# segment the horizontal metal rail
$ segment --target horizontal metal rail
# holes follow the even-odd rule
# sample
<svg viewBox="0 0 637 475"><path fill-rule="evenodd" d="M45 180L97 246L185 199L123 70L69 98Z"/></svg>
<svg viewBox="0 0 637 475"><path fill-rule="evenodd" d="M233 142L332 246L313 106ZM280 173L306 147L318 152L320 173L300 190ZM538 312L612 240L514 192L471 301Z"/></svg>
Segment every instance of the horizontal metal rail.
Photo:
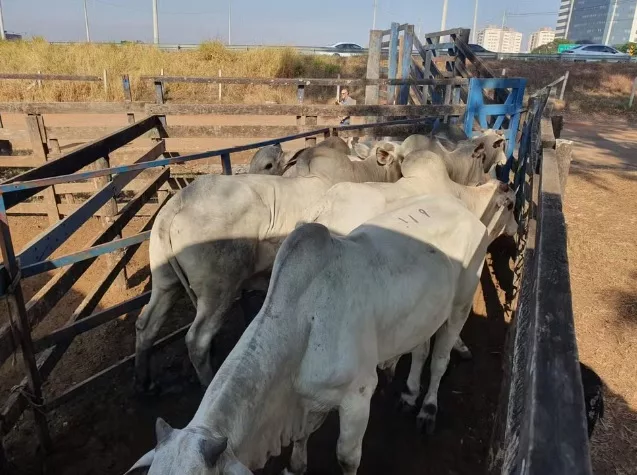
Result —
<svg viewBox="0 0 637 475"><path fill-rule="evenodd" d="M325 127L311 131L280 138L223 149L202 152L183 156L153 160L148 162L113 167L106 169L71 174L16 183L0 185L0 194L4 194L29 190L34 194L49 186L64 183L110 175L118 174L171 165L186 163L191 161L245 151L308 137L323 135L332 131L369 129L399 125L416 124L430 120L432 118L421 118L419 119L409 119L386 122L335 127Z"/></svg>
<svg viewBox="0 0 637 475"><path fill-rule="evenodd" d="M22 267L22 277L25 278L63 267L89 259L140 243L150 238L150 230L125 238L118 239L77 252L53 259L38 262Z"/></svg>
<svg viewBox="0 0 637 475"><path fill-rule="evenodd" d="M126 300L116 305L94 314L81 320L75 322L34 341L34 351L38 353L43 350L61 343L71 341L75 337L125 314L128 314L143 307L150 299L151 292L147 291L139 295Z"/></svg>

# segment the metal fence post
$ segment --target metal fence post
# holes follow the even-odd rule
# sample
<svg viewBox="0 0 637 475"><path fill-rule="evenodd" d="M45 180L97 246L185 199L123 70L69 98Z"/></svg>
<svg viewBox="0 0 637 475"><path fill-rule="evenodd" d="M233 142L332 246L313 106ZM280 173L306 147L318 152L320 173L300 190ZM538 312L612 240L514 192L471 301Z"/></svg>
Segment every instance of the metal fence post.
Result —
<svg viewBox="0 0 637 475"><path fill-rule="evenodd" d="M10 233L4 198L0 194L0 246L4 265L11 283L6 296L6 300L9 320L15 337L21 348L28 384L28 393L22 392L21 396L26 399L32 408L38 436L41 444L45 451L49 451L51 447L51 441L42 396L42 382L35 357L29 322L20 283L21 272L19 263L15 255Z"/></svg>
<svg viewBox="0 0 637 475"><path fill-rule="evenodd" d="M306 116L305 119L305 125L308 126L316 126L317 124L317 116ZM310 147L315 146L317 141L315 136L311 137L306 137L305 140L305 145L306 147Z"/></svg>

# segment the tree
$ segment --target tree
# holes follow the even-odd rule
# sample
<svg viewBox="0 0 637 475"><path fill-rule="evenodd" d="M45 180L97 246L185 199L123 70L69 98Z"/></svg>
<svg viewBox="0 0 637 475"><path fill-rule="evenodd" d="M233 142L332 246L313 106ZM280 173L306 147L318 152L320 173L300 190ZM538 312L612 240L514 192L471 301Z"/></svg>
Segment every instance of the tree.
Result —
<svg viewBox="0 0 637 475"><path fill-rule="evenodd" d="M540 46L532 50L531 53L536 54L557 54L558 46L561 44L571 44L572 42L566 39L556 39L551 42Z"/></svg>
<svg viewBox="0 0 637 475"><path fill-rule="evenodd" d="M629 42L622 45L617 45L615 46L618 51L630 54L632 56L636 56L637 54L637 43L633 42Z"/></svg>

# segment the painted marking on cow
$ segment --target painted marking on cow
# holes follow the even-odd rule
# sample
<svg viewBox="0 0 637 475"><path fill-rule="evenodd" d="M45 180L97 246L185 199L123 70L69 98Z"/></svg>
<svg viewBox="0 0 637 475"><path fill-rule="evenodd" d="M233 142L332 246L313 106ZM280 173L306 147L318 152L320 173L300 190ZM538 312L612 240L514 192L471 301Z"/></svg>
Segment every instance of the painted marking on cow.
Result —
<svg viewBox="0 0 637 475"><path fill-rule="evenodd" d="M420 208L419 211L422 214L427 215L425 216L430 217L430 215L428 215L428 214L424 209Z"/></svg>
<svg viewBox="0 0 637 475"><path fill-rule="evenodd" d="M409 215L409 216L415 223L419 223L418 222L415 218L412 217L414 216Z"/></svg>

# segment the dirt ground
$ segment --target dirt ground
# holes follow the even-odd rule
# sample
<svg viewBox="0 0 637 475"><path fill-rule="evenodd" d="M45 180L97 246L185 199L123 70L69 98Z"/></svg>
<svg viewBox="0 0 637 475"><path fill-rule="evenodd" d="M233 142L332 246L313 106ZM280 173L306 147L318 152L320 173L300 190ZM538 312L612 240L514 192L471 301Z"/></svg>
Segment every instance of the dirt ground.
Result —
<svg viewBox="0 0 637 475"><path fill-rule="evenodd" d="M602 121L566 121L563 137L574 141L574 160L571 167L565 200L565 210L568 229L568 247L575 320L580 360L595 370L605 382L605 417L596 427L591 443L593 467L596 474L637 474L637 284L637 241L635 237L637 230L637 130L634 123L606 119Z"/></svg>
<svg viewBox="0 0 637 475"><path fill-rule="evenodd" d="M593 461L596 474L637 474L637 424L636 319L637 295L633 284L637 271L634 207L630 188L636 177L637 134L624 123L587 124L567 122L563 137L576 140L576 152L567 191L565 207L569 229L569 254L580 358L598 372L606 384L606 413L592 440ZM440 406L436 436L427 439L417 432L413 415L400 414L394 407L396 395L405 379L405 360L399 366L399 377L388 389L374 396L360 474L471 474L484 472L493 416L499 394L502 344L507 327L502 306L502 289L510 290L510 279L499 282L485 269L472 314L462 334L474 355L473 362L462 362L454 357L439 389ZM152 366L162 392L157 397L137 397L132 390L132 368L123 369L96 388L53 412L50 416L54 453L44 456L37 449L31 416L27 413L4 443L17 474L121 474L154 444L153 424L158 415L176 427L183 427L192 416L203 394L189 363L183 339L157 352ZM134 317L111 322L76 339L44 388L50 398L134 351ZM337 418L334 414L310 440L309 474L340 474L336 460ZM37 329L38 335L62 326L74 308L81 302L104 270L103 261L96 262ZM96 312L148 289L147 244L142 245L127 268L132 287L124 292L111 289L99 304ZM38 217L16 217L9 220L18 250L46 226L46 219ZM241 311L236 306L219 338L221 355L228 352L241 332ZM96 219L75 233L54 255L64 255L79 244L85 245L101 228ZM180 300L162 334L166 334L192 319L195 311L186 299ZM0 369L0 397L2 401L20 378L20 368L9 361ZM24 282L27 300L48 278L42 276ZM508 247L502 241L493 248L493 260L508 262ZM261 473L265 475L279 473L286 454L271 461ZM613 197L622 196L622 214L609 212ZM132 235L141 225L142 219L135 219L123 234Z"/></svg>

